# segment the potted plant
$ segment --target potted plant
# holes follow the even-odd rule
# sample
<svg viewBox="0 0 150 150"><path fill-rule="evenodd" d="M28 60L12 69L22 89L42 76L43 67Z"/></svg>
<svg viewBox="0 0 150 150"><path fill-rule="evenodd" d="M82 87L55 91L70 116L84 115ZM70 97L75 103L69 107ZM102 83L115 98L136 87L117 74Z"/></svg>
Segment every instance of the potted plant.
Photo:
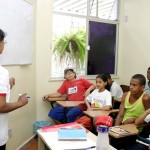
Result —
<svg viewBox="0 0 150 150"><path fill-rule="evenodd" d="M62 61L63 62L67 63L68 65L70 64L74 64L78 70L79 69L82 68L84 64L85 54L86 37L86 33L85 30L81 29L77 29L79 30L75 30L71 32L70 33L70 34L65 33L60 37L56 37L54 41L53 53L55 54L55 59L56 57L58 61L59 60L60 65L63 65Z"/></svg>

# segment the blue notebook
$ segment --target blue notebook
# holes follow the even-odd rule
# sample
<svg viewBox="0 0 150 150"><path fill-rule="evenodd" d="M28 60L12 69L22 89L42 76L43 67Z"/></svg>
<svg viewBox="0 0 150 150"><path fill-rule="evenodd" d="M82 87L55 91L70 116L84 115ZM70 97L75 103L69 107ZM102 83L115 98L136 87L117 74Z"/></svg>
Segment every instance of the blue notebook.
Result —
<svg viewBox="0 0 150 150"><path fill-rule="evenodd" d="M58 140L87 140L87 137L85 129L79 128L62 128L58 130Z"/></svg>

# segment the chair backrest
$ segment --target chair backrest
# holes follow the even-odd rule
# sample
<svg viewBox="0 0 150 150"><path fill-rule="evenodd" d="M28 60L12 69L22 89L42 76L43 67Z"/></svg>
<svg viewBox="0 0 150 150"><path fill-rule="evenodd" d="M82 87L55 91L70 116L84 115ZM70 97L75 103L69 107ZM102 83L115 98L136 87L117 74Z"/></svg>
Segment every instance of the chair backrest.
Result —
<svg viewBox="0 0 150 150"><path fill-rule="evenodd" d="M124 93L129 91L130 90L128 85L123 85L123 84L119 86L122 88L123 92Z"/></svg>

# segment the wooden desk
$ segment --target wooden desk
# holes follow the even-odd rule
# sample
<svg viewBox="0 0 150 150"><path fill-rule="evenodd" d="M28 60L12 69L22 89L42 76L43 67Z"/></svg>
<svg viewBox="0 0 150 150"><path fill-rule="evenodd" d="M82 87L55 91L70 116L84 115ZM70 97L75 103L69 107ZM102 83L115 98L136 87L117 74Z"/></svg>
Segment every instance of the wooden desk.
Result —
<svg viewBox="0 0 150 150"><path fill-rule="evenodd" d="M64 107L65 108L70 107L74 107L80 105L78 104L83 104L85 102L83 101L56 101L56 103Z"/></svg>
<svg viewBox="0 0 150 150"><path fill-rule="evenodd" d="M66 96L63 96L59 97L55 97L47 98L46 100L50 102L52 107L53 108L54 108L53 104L57 101L66 101L67 99L67 97Z"/></svg>
<svg viewBox="0 0 150 150"><path fill-rule="evenodd" d="M124 125L122 125L118 126L125 130L131 132L128 134L120 135L115 133L111 131L109 131L109 135L114 138L120 138L129 136L133 135L137 135L138 134L138 130L135 124L128 124Z"/></svg>
<svg viewBox="0 0 150 150"><path fill-rule="evenodd" d="M111 114L112 113L120 112L119 111L119 109L115 109L113 110L105 111L99 110L93 111L95 110L91 111L84 111L83 113L91 118L93 118L100 115L107 115L107 116Z"/></svg>
<svg viewBox="0 0 150 150"><path fill-rule="evenodd" d="M63 96L59 97L47 98L46 100L50 102L53 101L63 101L67 100L67 97Z"/></svg>
<svg viewBox="0 0 150 150"><path fill-rule="evenodd" d="M53 137L52 138L52 133L50 132L42 132L41 130L37 130L38 138L38 150L45 150L46 148L51 149L53 145L51 145L50 140L51 139L53 138L58 144L58 139ZM88 132L87 135L93 142L94 140L94 144L96 142L97 138L98 137L93 134L94 133ZM109 150L117 150L115 148L110 145L109 148ZM63 141L62 141L57 145L61 145L60 146L61 148L62 146L61 146L62 144L63 145ZM62 149L56 149L59 150L64 150ZM54 150L53 148L52 150Z"/></svg>

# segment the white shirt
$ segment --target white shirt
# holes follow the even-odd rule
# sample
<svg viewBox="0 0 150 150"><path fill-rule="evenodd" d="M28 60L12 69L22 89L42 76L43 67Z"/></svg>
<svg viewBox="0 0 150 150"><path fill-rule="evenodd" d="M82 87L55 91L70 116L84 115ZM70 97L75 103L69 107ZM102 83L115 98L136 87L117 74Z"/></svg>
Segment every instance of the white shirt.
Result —
<svg viewBox="0 0 150 150"><path fill-rule="evenodd" d="M104 92L99 92L99 89L95 89L91 94L86 97L86 99L90 102L92 107L97 107L98 108L106 106L112 106L112 100L111 93L107 90L102 91Z"/></svg>
<svg viewBox="0 0 150 150"><path fill-rule="evenodd" d="M123 96L123 92L120 86L121 85L118 85L114 80L111 86L110 90L112 97L117 98L121 98Z"/></svg>
<svg viewBox="0 0 150 150"><path fill-rule="evenodd" d="M148 82L147 80L144 91L150 96L150 87L148 86Z"/></svg>
<svg viewBox="0 0 150 150"><path fill-rule="evenodd" d="M0 66L0 93L4 93L2 94L6 93L6 102L9 102L10 95L10 91L9 78L9 73L4 67ZM8 139L8 126L7 113L0 113L0 146L5 145Z"/></svg>

